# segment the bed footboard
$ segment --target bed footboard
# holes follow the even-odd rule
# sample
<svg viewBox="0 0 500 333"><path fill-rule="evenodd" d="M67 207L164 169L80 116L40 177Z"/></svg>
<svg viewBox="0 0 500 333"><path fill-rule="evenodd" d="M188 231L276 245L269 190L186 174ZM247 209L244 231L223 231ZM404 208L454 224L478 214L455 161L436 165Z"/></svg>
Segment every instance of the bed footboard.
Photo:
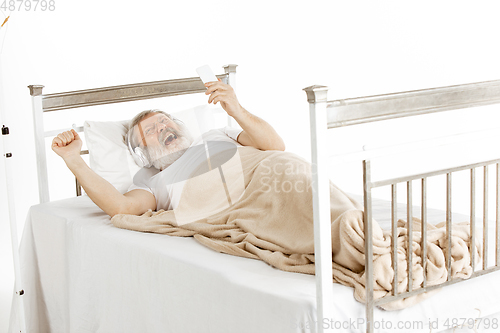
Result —
<svg viewBox="0 0 500 333"><path fill-rule="evenodd" d="M317 293L317 332L329 331L322 324L324 319L333 314L327 305L333 303L331 293L328 285L332 285L331 256L331 223L329 215L329 192L320 186L328 185L328 178L326 148L326 133L328 129L377 121L485 105L500 103L500 80L492 81L438 88L375 96L331 101L327 101L327 86L312 86L305 89L309 104L311 124L311 145L313 173L313 202L315 242ZM473 272L471 278L500 270L500 174L500 159L422 174L372 182L370 161L365 159L363 165L364 218L365 249L366 303L366 332L374 332L374 306L381 305L463 281L451 278L451 250L449 241L446 257L447 280L437 285L428 286L426 275L419 288L412 289L412 251L407 251L407 259L408 288L404 291L397 291L397 248L393 238L391 248L392 264L395 274L391 295L374 300L372 206L372 189L390 185L392 202L391 216L392 220L391 234L396 235L397 211L397 184L406 183L407 191L407 229L413 231L412 192L412 182L421 182L422 257L426 258L427 248L426 242L427 178L442 175L446 175L446 238L450 241L453 227L451 210L452 197L451 185L452 176L455 172L469 170L471 187L470 200L471 209L470 224L470 253ZM476 169L483 169L483 248L481 269L475 268L476 208ZM491 166L497 169L496 187L496 230L488 230L488 170ZM495 232L495 260L493 265L488 266L488 232ZM407 249L413 243L411 231L407 239ZM425 273L426 263L425 258L422 264Z"/></svg>

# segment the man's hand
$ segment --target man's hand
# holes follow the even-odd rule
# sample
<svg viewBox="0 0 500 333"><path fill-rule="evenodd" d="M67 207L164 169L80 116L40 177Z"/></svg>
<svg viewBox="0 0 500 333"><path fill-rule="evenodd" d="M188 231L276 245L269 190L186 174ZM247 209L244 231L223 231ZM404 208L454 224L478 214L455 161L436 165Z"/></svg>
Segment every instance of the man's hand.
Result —
<svg viewBox="0 0 500 333"><path fill-rule="evenodd" d="M233 88L229 85L222 83L219 78L219 82L209 82L205 83L207 90L205 94L210 95L208 103L220 104L227 114L236 120L243 130L238 136L237 141L244 146L251 146L263 150L285 150L285 145L282 139L268 123L244 109L239 103Z"/></svg>
<svg viewBox="0 0 500 333"><path fill-rule="evenodd" d="M209 105L211 103L215 104L220 103L221 107L231 116L236 119L243 111L243 109L239 103L233 88L229 85L222 82L220 80L218 81L204 83L208 90L204 93L210 96L208 101Z"/></svg>
<svg viewBox="0 0 500 333"><path fill-rule="evenodd" d="M53 151L64 159L65 161L73 157L80 156L80 153L82 145L82 141L76 131L72 129L73 130L63 132L59 134L53 139L51 147Z"/></svg>

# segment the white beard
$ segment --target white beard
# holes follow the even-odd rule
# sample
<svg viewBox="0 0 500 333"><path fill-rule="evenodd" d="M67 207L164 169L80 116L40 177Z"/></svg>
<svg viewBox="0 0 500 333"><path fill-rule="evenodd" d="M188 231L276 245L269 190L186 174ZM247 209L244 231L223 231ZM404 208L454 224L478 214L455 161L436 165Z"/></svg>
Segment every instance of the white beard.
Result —
<svg viewBox="0 0 500 333"><path fill-rule="evenodd" d="M149 156L149 160L152 161L152 166L159 170L163 170L169 166L182 156L187 149L193 143L193 139L189 131L185 125L181 122L175 121L179 126L180 128L179 132L172 129L172 132L177 135L177 139L172 143L167 146L162 142L166 135L160 136L161 140L160 141L160 146L156 147L148 147L146 151Z"/></svg>

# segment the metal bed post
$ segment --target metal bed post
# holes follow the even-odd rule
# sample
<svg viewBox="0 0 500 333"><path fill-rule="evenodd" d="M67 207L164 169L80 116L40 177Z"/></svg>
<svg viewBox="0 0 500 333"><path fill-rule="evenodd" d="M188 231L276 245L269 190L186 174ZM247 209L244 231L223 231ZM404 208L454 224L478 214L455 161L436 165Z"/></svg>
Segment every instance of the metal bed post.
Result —
<svg viewBox="0 0 500 333"><path fill-rule="evenodd" d="M372 333L374 328L374 315L373 311L374 307L373 278L373 234L372 217L371 170L371 165L369 160L364 160L363 163L364 212L364 222L363 220L365 238L364 242L365 250L365 272L366 306L366 333Z"/></svg>
<svg viewBox="0 0 500 333"><path fill-rule="evenodd" d="M496 254L495 252L496 260L496 266L500 266L500 164L497 163L496 166L496 243L495 241L496 247Z"/></svg>
<svg viewBox="0 0 500 333"><path fill-rule="evenodd" d="M236 89L236 67L239 65L233 64L229 64L222 67L227 75L227 84L231 85L235 91Z"/></svg>
<svg viewBox="0 0 500 333"><path fill-rule="evenodd" d="M452 225L452 173L450 172L446 174L446 230L447 248L445 260L446 260L447 277L447 281L451 281L451 260L452 262L451 247Z"/></svg>
<svg viewBox="0 0 500 333"><path fill-rule="evenodd" d="M471 200L470 209L470 242L471 246L470 250L471 256L471 264L473 274L476 268L475 261L476 263L476 253L475 236L476 238L475 231L475 223L476 217L475 219L476 209L476 189L475 191L476 183L476 177L475 168L470 168L470 196Z"/></svg>
<svg viewBox="0 0 500 333"><path fill-rule="evenodd" d="M43 85L29 85L30 93L32 97L32 107L34 122L35 145L37 160L38 185L39 189L39 197L40 203L50 202L48 183L47 162L45 147L43 116L42 93Z"/></svg>
<svg viewBox="0 0 500 333"><path fill-rule="evenodd" d="M333 327L327 323L333 314L333 281L332 258L331 226L329 182L327 164L328 163L326 151L327 145L327 117L326 112L328 87L322 86L312 86L304 89L306 91L310 109L310 118L312 153L312 183L314 227L315 270L317 303L317 332L321 333L333 331Z"/></svg>
<svg viewBox="0 0 500 333"><path fill-rule="evenodd" d="M227 75L227 84L228 84L232 87L235 92L236 90L236 69L237 65L235 64L230 64L223 66L224 70ZM232 128L234 121L232 117L228 116L228 121L227 125Z"/></svg>
<svg viewBox="0 0 500 333"><path fill-rule="evenodd" d="M488 256L489 258L488 251L489 242L488 231L488 214L489 216L488 207L488 203L489 197L488 192L488 184L489 180L488 173L488 164L483 167L484 176L483 177L483 234L483 270L486 270L488 266Z"/></svg>

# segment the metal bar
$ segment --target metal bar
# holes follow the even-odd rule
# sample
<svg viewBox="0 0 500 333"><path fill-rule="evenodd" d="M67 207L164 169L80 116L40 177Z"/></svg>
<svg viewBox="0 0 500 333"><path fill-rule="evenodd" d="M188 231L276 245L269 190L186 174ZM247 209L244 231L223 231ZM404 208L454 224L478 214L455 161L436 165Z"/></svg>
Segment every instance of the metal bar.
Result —
<svg viewBox="0 0 500 333"><path fill-rule="evenodd" d="M398 295L398 255L397 240L398 236L397 227L397 184L392 184L391 187L392 196L391 205L392 233L391 244L391 248L392 266L394 274L392 287L393 289L393 295Z"/></svg>
<svg viewBox="0 0 500 333"><path fill-rule="evenodd" d="M426 274L427 266L427 179L422 177L421 184L421 224L421 246L422 250L421 255L422 260L423 276L423 287L425 288L427 285L427 272Z"/></svg>
<svg viewBox="0 0 500 333"><path fill-rule="evenodd" d="M475 242L476 238L475 222L476 220L475 216L476 204L476 193L475 189L476 185L476 175L475 168L471 168L471 191L470 226L470 238L471 236L470 242L471 246L470 249L471 263L472 271L475 272L476 254L476 246Z"/></svg>
<svg viewBox="0 0 500 333"><path fill-rule="evenodd" d="M500 178L500 164L497 164L496 167L497 178L496 179L496 200L497 198L496 207L496 265L500 267Z"/></svg>
<svg viewBox="0 0 500 333"><path fill-rule="evenodd" d="M413 290L412 292L401 293L396 296L389 295L378 299L374 301L374 305L380 305L384 304L404 298L410 297L444 287L450 285L465 281L462 279L452 279L454 280L447 281L439 284ZM500 271L500 266L494 266L485 270L475 271L468 279L468 280L490 273L497 271Z"/></svg>
<svg viewBox="0 0 500 333"><path fill-rule="evenodd" d="M488 244L488 216L489 215L488 208L488 202L489 198L488 191L488 183L489 179L488 172L488 167L486 164L483 169L484 174L483 181L484 184L483 187L484 192L483 197L483 270L487 268L488 264Z"/></svg>
<svg viewBox="0 0 500 333"><path fill-rule="evenodd" d="M374 188L389 185L393 183L397 183L406 182L411 180L420 179L426 177L430 177L440 175L447 173L451 173L459 171L467 170L472 168L481 167L491 164L495 164L500 163L500 159L493 160L477 163L456 167L425 173L402 177L372 182L372 188Z"/></svg>
<svg viewBox="0 0 500 333"><path fill-rule="evenodd" d="M364 219L365 249L365 271L366 307L366 314L367 332L373 332L374 326L374 315L373 311L374 307L373 278L373 240L372 213L371 209L372 205L371 186L371 170L370 161L365 160L363 161L364 205Z"/></svg>
<svg viewBox="0 0 500 333"><path fill-rule="evenodd" d="M233 64L231 64L223 66L225 72L227 76L227 81L226 83L230 85L233 89L235 92L236 90L236 69L237 65ZM233 118L229 115L227 118L227 126L231 127L235 127L235 122Z"/></svg>
<svg viewBox="0 0 500 333"><path fill-rule="evenodd" d="M141 100L164 97L187 94L205 92L206 88L199 77L182 79L169 80L150 82L107 87L43 95L43 111L47 112L82 107L109 104L130 101ZM217 75L217 77L226 80L227 74Z"/></svg>
<svg viewBox="0 0 500 333"><path fill-rule="evenodd" d="M322 333L329 330L322 325L324 319L333 316L333 283L331 231L330 204L329 179L328 176L326 152L327 135L326 118L326 104L327 88L320 86L313 86L304 89L307 93L310 110L311 142L313 201L314 242L315 258L315 268L317 303L317 332Z"/></svg>
<svg viewBox="0 0 500 333"><path fill-rule="evenodd" d="M332 128L383 120L431 113L449 110L493 104L500 102L500 80L491 81L420 90L348 99L330 101L328 107L328 128Z"/></svg>
<svg viewBox="0 0 500 333"><path fill-rule="evenodd" d="M42 100L42 92L43 86L29 86L29 87L32 98L32 107L34 126L35 147L37 160L37 171L38 181L39 199L40 203L50 202L48 182L47 160L45 148Z"/></svg>
<svg viewBox="0 0 500 333"><path fill-rule="evenodd" d="M82 191L80 190L82 190L81 185L76 177L75 176L76 188L76 194L77 196L81 196L82 195Z"/></svg>
<svg viewBox="0 0 500 333"><path fill-rule="evenodd" d="M51 137L55 136L60 133L68 130L68 128L64 128L64 129L53 130L44 132L44 137ZM84 131L84 127L83 126L79 126L73 125L72 128L77 132L82 132Z"/></svg>
<svg viewBox="0 0 500 333"><path fill-rule="evenodd" d="M412 196L412 183L410 180L407 184L407 230L408 234L407 241L407 263L408 285L408 292L411 292L413 288L413 247L412 249L413 241L413 229Z"/></svg>
<svg viewBox="0 0 500 333"><path fill-rule="evenodd" d="M452 259L451 250L452 223L452 174L447 172L446 181L447 179L446 192L446 231L447 237L446 235L447 243L446 263L447 271L447 280L450 281L451 279L451 257Z"/></svg>

